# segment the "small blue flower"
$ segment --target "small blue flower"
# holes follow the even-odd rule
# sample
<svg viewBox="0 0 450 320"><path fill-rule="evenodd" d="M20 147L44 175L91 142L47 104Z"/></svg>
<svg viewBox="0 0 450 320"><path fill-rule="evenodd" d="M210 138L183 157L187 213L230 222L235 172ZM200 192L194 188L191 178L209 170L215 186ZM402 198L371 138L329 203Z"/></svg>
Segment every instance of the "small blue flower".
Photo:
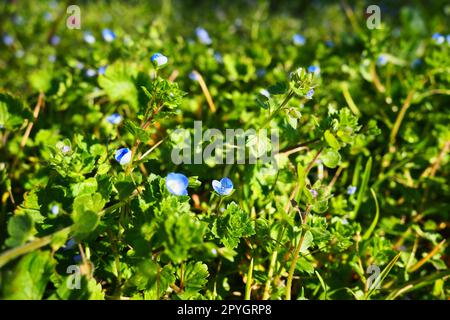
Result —
<svg viewBox="0 0 450 320"><path fill-rule="evenodd" d="M102 35L103 39L107 42L111 42L115 40L116 38L116 37L115 33L111 30L107 28L106 28L102 30Z"/></svg>
<svg viewBox="0 0 450 320"><path fill-rule="evenodd" d="M50 40L51 45L56 46L59 44L61 39L60 38L58 35L53 35Z"/></svg>
<svg viewBox="0 0 450 320"><path fill-rule="evenodd" d="M218 52L215 52L214 54L214 58L216 61L216 62L220 64L223 63L223 59L222 55Z"/></svg>
<svg viewBox="0 0 450 320"><path fill-rule="evenodd" d="M51 210L52 214L57 215L59 212L59 206L57 205L53 205L51 208Z"/></svg>
<svg viewBox="0 0 450 320"><path fill-rule="evenodd" d="M355 186L349 186L347 189L347 193L348 195L352 195L357 191L357 187Z"/></svg>
<svg viewBox="0 0 450 320"><path fill-rule="evenodd" d="M166 178L165 182L168 190L171 194L179 196L184 196L188 195L187 190L187 189L189 182L188 178L184 175L179 173L169 173Z"/></svg>
<svg viewBox="0 0 450 320"><path fill-rule="evenodd" d="M99 73L97 74L104 75L108 66L106 65L102 66L99 67L97 72Z"/></svg>
<svg viewBox="0 0 450 320"><path fill-rule="evenodd" d="M167 63L168 62L168 58L162 54L160 53L156 53L151 56L151 61L153 65L157 68L161 67Z"/></svg>
<svg viewBox="0 0 450 320"><path fill-rule="evenodd" d="M48 61L52 63L54 63L56 60L56 56L54 55L49 55L48 57Z"/></svg>
<svg viewBox="0 0 450 320"><path fill-rule="evenodd" d="M116 161L120 163L121 166L126 165L129 163L130 163L132 156L132 152L127 148L120 148L122 149L118 149L115 153L115 157Z"/></svg>
<svg viewBox="0 0 450 320"><path fill-rule="evenodd" d="M432 38L436 44L443 44L446 39L445 38L442 34L438 33L434 33L432 36Z"/></svg>
<svg viewBox="0 0 450 320"><path fill-rule="evenodd" d="M80 254L73 256L73 261L76 263L78 263L82 261L82 258Z"/></svg>
<svg viewBox="0 0 450 320"><path fill-rule="evenodd" d="M377 64L378 66L382 66L386 65L388 61L388 57L386 55L382 54L380 54L377 59Z"/></svg>
<svg viewBox="0 0 450 320"><path fill-rule="evenodd" d="M108 116L107 116L106 120L110 123L114 125L116 125L120 124L122 120L122 116L118 113L114 113Z"/></svg>
<svg viewBox="0 0 450 320"><path fill-rule="evenodd" d="M86 76L89 77L94 77L96 75L96 71L94 69L90 68L86 70Z"/></svg>
<svg viewBox="0 0 450 320"><path fill-rule="evenodd" d="M213 42L212 41L208 33L205 29L201 27L197 27L195 31L198 39L202 44L209 45Z"/></svg>
<svg viewBox="0 0 450 320"><path fill-rule="evenodd" d="M83 38L86 43L90 44L94 44L96 40L95 41L95 37L94 37L91 32L84 32L83 34Z"/></svg>
<svg viewBox="0 0 450 320"><path fill-rule="evenodd" d="M312 97L314 93L314 89L310 89L305 96L307 99L312 99Z"/></svg>
<svg viewBox="0 0 450 320"><path fill-rule="evenodd" d="M319 74L320 72L320 67L313 65L312 65L308 67L308 72L316 74Z"/></svg>
<svg viewBox="0 0 450 320"><path fill-rule="evenodd" d="M71 151L71 150L70 146L66 145L64 145L61 149L62 153L65 154L66 154Z"/></svg>
<svg viewBox="0 0 450 320"><path fill-rule="evenodd" d="M256 72L257 76L260 77L260 78L265 76L266 74L266 69L264 68L258 68Z"/></svg>
<svg viewBox="0 0 450 320"><path fill-rule="evenodd" d="M326 46L330 48L334 47L334 42L331 40L326 40L325 43Z"/></svg>
<svg viewBox="0 0 450 320"><path fill-rule="evenodd" d="M81 70L84 68L84 63L78 61L75 66L76 69Z"/></svg>
<svg viewBox="0 0 450 320"><path fill-rule="evenodd" d="M313 198L316 198L318 196L318 192L314 189L311 189L309 190Z"/></svg>
<svg viewBox="0 0 450 320"><path fill-rule="evenodd" d="M306 41L305 40L304 36L303 36L299 34L295 34L292 38L292 40L295 45L300 46L304 45Z"/></svg>
<svg viewBox="0 0 450 320"><path fill-rule="evenodd" d="M63 248L63 250L68 250L72 249L77 245L77 241L73 238L70 238L66 243Z"/></svg>
<svg viewBox="0 0 450 320"><path fill-rule="evenodd" d="M51 13L47 11L44 13L44 20L48 21L52 21L53 19L53 17Z"/></svg>
<svg viewBox="0 0 450 320"><path fill-rule="evenodd" d="M447 35L446 38L447 44L449 44L450 46L450 35Z"/></svg>
<svg viewBox="0 0 450 320"><path fill-rule="evenodd" d="M221 196L226 196L230 194L233 190L233 184L231 180L229 178L225 177L220 180L221 181L215 180L213 180L212 183L213 189Z"/></svg>
<svg viewBox="0 0 450 320"><path fill-rule="evenodd" d="M3 37L3 43L7 46L11 46L14 42L14 38L8 34L4 34Z"/></svg>
<svg viewBox="0 0 450 320"><path fill-rule="evenodd" d="M198 75L193 71L189 73L189 78L193 81L197 81L198 79Z"/></svg>

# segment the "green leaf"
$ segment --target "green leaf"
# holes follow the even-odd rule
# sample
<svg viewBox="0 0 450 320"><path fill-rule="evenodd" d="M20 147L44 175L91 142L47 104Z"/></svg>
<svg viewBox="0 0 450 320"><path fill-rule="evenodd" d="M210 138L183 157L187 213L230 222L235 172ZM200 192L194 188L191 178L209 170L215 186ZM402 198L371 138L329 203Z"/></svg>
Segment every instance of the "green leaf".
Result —
<svg viewBox="0 0 450 320"><path fill-rule="evenodd" d="M73 196L76 197L80 195L87 194L92 194L96 192L98 187L98 184L96 178L92 177L91 177L82 182L75 184L71 185L72 191Z"/></svg>
<svg viewBox="0 0 450 320"><path fill-rule="evenodd" d="M79 237L84 237L89 233L95 230L100 220L99 214L103 207L105 203L105 201L99 193L92 194L94 195L84 194L79 196L74 200L72 217L74 222L74 227L75 235Z"/></svg>
<svg viewBox="0 0 450 320"><path fill-rule="evenodd" d="M0 93L0 129L4 128L7 130L16 130L20 128L26 122L24 121L32 119L32 115L31 111L27 105L23 101L16 97L8 93Z"/></svg>
<svg viewBox="0 0 450 320"><path fill-rule="evenodd" d="M6 273L5 279L2 279L3 286L2 295L2 299L21 300L38 300L42 299L53 268L54 261L49 251L36 251L28 254L21 258L18 264L10 272Z"/></svg>
<svg viewBox="0 0 450 320"><path fill-rule="evenodd" d="M131 106L137 110L138 106L138 90L135 84L135 78L137 75L136 69L134 65L125 63L121 61L117 61L106 69L105 75L99 75L98 82L100 87L104 89L107 95L108 95L112 102L124 101L128 102Z"/></svg>
<svg viewBox="0 0 450 320"><path fill-rule="evenodd" d="M324 150L325 151L321 154L321 158L325 166L329 167L330 168L335 168L339 163L341 159L339 152L331 148L328 148Z"/></svg>
<svg viewBox="0 0 450 320"><path fill-rule="evenodd" d="M146 143L150 138L149 134L143 129L132 121L128 120L126 120L124 124L124 128L136 138L140 140L141 142Z"/></svg>
<svg viewBox="0 0 450 320"><path fill-rule="evenodd" d="M182 293L178 294L179 297L184 300L195 298L200 290L204 289L209 274L207 265L200 262L190 262L185 265L183 275L183 279L184 289ZM181 276L180 271L182 270L178 270L178 279Z"/></svg>
<svg viewBox="0 0 450 320"><path fill-rule="evenodd" d="M340 149L340 145L338 141L332 133L328 130L326 130L324 134L324 137L326 141L330 147L336 150L338 150Z"/></svg>
<svg viewBox="0 0 450 320"><path fill-rule="evenodd" d="M221 240L222 243L228 248L233 249L238 246L240 239L244 237L248 237L255 234L254 227L249 215L240 208L235 202L231 202L226 209L214 222L211 230L214 235Z"/></svg>
<svg viewBox="0 0 450 320"><path fill-rule="evenodd" d="M372 164L372 157L370 157L367 162L365 168L363 175L362 181L359 190L355 207L351 214L352 219L356 218L357 215L362 202L367 189L368 183L369 183L370 175Z"/></svg>
<svg viewBox="0 0 450 320"><path fill-rule="evenodd" d="M23 214L21 215L14 215L8 222L7 230L10 237L5 242L7 246L12 247L17 247L25 243L32 238L34 231L34 226L33 221L28 214Z"/></svg>
<svg viewBox="0 0 450 320"><path fill-rule="evenodd" d="M374 219L366 232L362 237L363 240L368 240L372 234L378 222L379 218L379 206L375 191L371 188L370 189L370 190L374 199L376 208L376 211Z"/></svg>

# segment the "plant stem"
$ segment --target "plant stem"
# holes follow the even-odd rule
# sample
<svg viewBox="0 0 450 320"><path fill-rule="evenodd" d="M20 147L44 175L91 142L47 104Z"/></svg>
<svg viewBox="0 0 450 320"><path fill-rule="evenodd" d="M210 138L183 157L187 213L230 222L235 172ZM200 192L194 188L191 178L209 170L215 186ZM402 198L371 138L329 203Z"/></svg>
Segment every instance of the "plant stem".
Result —
<svg viewBox="0 0 450 320"><path fill-rule="evenodd" d="M286 291L285 300L290 300L291 298L291 290L293 277L299 256L300 251L304 240L305 234L305 229L303 228L302 227L300 239L295 249L293 258L289 271L286 286ZM311 206L307 205L304 219L302 225L303 227L306 223L308 212L309 214L310 207Z"/></svg>

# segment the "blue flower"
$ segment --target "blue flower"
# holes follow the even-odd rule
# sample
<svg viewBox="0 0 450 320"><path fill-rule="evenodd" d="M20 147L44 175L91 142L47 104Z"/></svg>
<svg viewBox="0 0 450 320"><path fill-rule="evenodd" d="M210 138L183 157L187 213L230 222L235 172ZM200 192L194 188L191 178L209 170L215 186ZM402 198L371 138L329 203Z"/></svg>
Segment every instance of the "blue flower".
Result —
<svg viewBox="0 0 450 320"><path fill-rule="evenodd" d="M56 56L54 55L49 55L48 57L48 61L52 63L54 63L56 60Z"/></svg>
<svg viewBox="0 0 450 320"><path fill-rule="evenodd" d="M352 195L357 191L357 187L355 186L349 186L347 189L347 193L348 195Z"/></svg>
<svg viewBox="0 0 450 320"><path fill-rule="evenodd" d="M11 46L14 42L14 38L8 34L4 34L3 37L3 43L7 46Z"/></svg>
<svg viewBox="0 0 450 320"><path fill-rule="evenodd" d="M266 74L266 69L264 68L258 68L256 72L257 76L260 77L260 78L265 76Z"/></svg>
<svg viewBox="0 0 450 320"><path fill-rule="evenodd" d="M120 163L121 166L126 165L129 163L130 163L132 156L132 152L127 148L120 148L122 149L118 149L115 153L115 157L116 161Z"/></svg>
<svg viewBox="0 0 450 320"><path fill-rule="evenodd" d="M214 54L214 58L216 61L216 62L220 64L223 63L223 59L222 55L218 52L215 52Z"/></svg>
<svg viewBox="0 0 450 320"><path fill-rule="evenodd" d="M292 38L293 43L298 46L301 46L305 44L305 40L304 36L303 36L299 34L295 34Z"/></svg>
<svg viewBox="0 0 450 320"><path fill-rule="evenodd" d="M72 249L77 245L77 241L73 238L70 238L66 243L63 248L63 250L68 250Z"/></svg>
<svg viewBox="0 0 450 320"><path fill-rule="evenodd" d="M314 89L310 89L305 96L307 99L312 99L312 97L314 93Z"/></svg>
<svg viewBox="0 0 450 320"><path fill-rule="evenodd" d="M59 206L57 205L53 205L51 208L51 210L52 214L57 215L59 212Z"/></svg>
<svg viewBox="0 0 450 320"><path fill-rule="evenodd" d="M326 46L330 48L334 47L334 42L331 40L326 40L325 43Z"/></svg>
<svg viewBox="0 0 450 320"><path fill-rule="evenodd" d="M168 62L168 58L162 54L160 53L154 53L151 57L151 61L153 65L157 68L158 68L164 65Z"/></svg>
<svg viewBox="0 0 450 320"><path fill-rule="evenodd" d="M66 154L70 152L71 150L70 146L66 145L64 145L63 147L62 145L61 152L64 154Z"/></svg>
<svg viewBox="0 0 450 320"><path fill-rule="evenodd" d="M445 38L442 34L438 33L434 33L432 36L432 38L435 42L437 44L443 44L445 40Z"/></svg>
<svg viewBox="0 0 450 320"><path fill-rule="evenodd" d="M86 70L86 76L89 77L94 77L96 75L96 71L93 69L90 68Z"/></svg>
<svg viewBox="0 0 450 320"><path fill-rule="evenodd" d="M229 178L225 177L220 180L221 181L215 180L213 180L212 183L213 189L221 196L226 196L230 194L233 190L233 184L231 180Z"/></svg>
<svg viewBox="0 0 450 320"><path fill-rule="evenodd" d="M118 113L114 113L108 116L107 116L106 120L110 123L114 125L120 124L122 120L122 116Z"/></svg>
<svg viewBox="0 0 450 320"><path fill-rule="evenodd" d="M388 61L388 59L386 55L382 54L381 53L378 57L377 61L377 65L382 66L386 65Z"/></svg>
<svg viewBox="0 0 450 320"><path fill-rule="evenodd" d="M80 69L78 70L82 70L84 67L84 63L78 61L75 66L75 68Z"/></svg>
<svg viewBox="0 0 450 320"><path fill-rule="evenodd" d="M188 179L185 175L178 173L169 173L166 178L165 182L168 190L171 194L179 196L184 196L188 195L187 190L188 185L189 183Z"/></svg>
<svg viewBox="0 0 450 320"><path fill-rule="evenodd" d="M316 74L320 73L320 67L312 65L308 67L308 72Z"/></svg>
<svg viewBox="0 0 450 320"><path fill-rule="evenodd" d="M80 254L73 256L73 261L76 263L78 263L82 261L82 258Z"/></svg>
<svg viewBox="0 0 450 320"><path fill-rule="evenodd" d="M447 44L449 44L450 46L450 35L447 35L446 38Z"/></svg>
<svg viewBox="0 0 450 320"><path fill-rule="evenodd" d="M44 19L47 21L52 21L53 19L53 17L51 13L47 11L44 13Z"/></svg>
<svg viewBox="0 0 450 320"><path fill-rule="evenodd" d="M189 73L189 78L194 81L197 81L198 79L198 75L193 71Z"/></svg>
<svg viewBox="0 0 450 320"><path fill-rule="evenodd" d="M115 33L111 30L107 28L106 28L102 30L102 35L103 39L107 42L111 42L115 40L116 37Z"/></svg>
<svg viewBox="0 0 450 320"><path fill-rule="evenodd" d="M103 75L104 75L108 66L106 65L102 66L101 65L98 69L98 74Z"/></svg>
<svg viewBox="0 0 450 320"><path fill-rule="evenodd" d="M209 45L213 42L212 41L208 33L205 29L201 27L197 27L195 31L197 37L202 44Z"/></svg>
<svg viewBox="0 0 450 320"><path fill-rule="evenodd" d="M53 35L50 40L50 42L53 46L57 46L60 42L60 37L57 35Z"/></svg>
<svg viewBox="0 0 450 320"><path fill-rule="evenodd" d="M91 44L95 43L95 41L96 41L94 36L93 36L91 32L84 32L83 34L83 38L86 43Z"/></svg>

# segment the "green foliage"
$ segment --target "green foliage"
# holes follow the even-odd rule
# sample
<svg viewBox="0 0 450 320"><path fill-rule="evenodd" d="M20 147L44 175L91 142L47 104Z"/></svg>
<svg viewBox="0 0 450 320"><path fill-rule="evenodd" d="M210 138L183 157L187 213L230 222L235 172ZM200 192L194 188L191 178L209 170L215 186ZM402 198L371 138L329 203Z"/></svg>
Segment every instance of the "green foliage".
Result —
<svg viewBox="0 0 450 320"><path fill-rule="evenodd" d="M1 17L0 77L0 299L447 299L450 294L448 248L450 117L448 109L450 59L447 30L448 8L437 2L401 4L394 10L382 10L382 29L366 29L365 2L309 5L303 1L250 1L230 4L173 0L123 3L119 1L82 1L82 31L66 28L67 9L62 1L7 2ZM197 141L195 121L201 121L203 139L208 129L217 129L225 138L228 129L241 130L234 141L228 141L200 163L194 159L209 147L208 141ZM172 152L181 144L192 162L175 163ZM115 151L125 147L132 153L128 163L118 163ZM208 31L212 44L202 43L194 31L201 26ZM158 51L169 59L165 65L153 64L150 57ZM100 35L103 28L112 29L117 37L109 43ZM234 163L219 164L218 158L236 150ZM171 173L183 173L187 179L168 183L167 175ZM234 188L218 189L217 182L228 176ZM89 29L97 41L89 44L82 38ZM236 162L237 151L245 151L245 163ZM447 37L441 44L433 36L437 31ZM292 40L300 32L306 43ZM10 46L3 36L11 35L14 40ZM278 146L269 134L277 132ZM369 286L377 279L381 287ZM61 43L53 44L55 34Z"/></svg>

